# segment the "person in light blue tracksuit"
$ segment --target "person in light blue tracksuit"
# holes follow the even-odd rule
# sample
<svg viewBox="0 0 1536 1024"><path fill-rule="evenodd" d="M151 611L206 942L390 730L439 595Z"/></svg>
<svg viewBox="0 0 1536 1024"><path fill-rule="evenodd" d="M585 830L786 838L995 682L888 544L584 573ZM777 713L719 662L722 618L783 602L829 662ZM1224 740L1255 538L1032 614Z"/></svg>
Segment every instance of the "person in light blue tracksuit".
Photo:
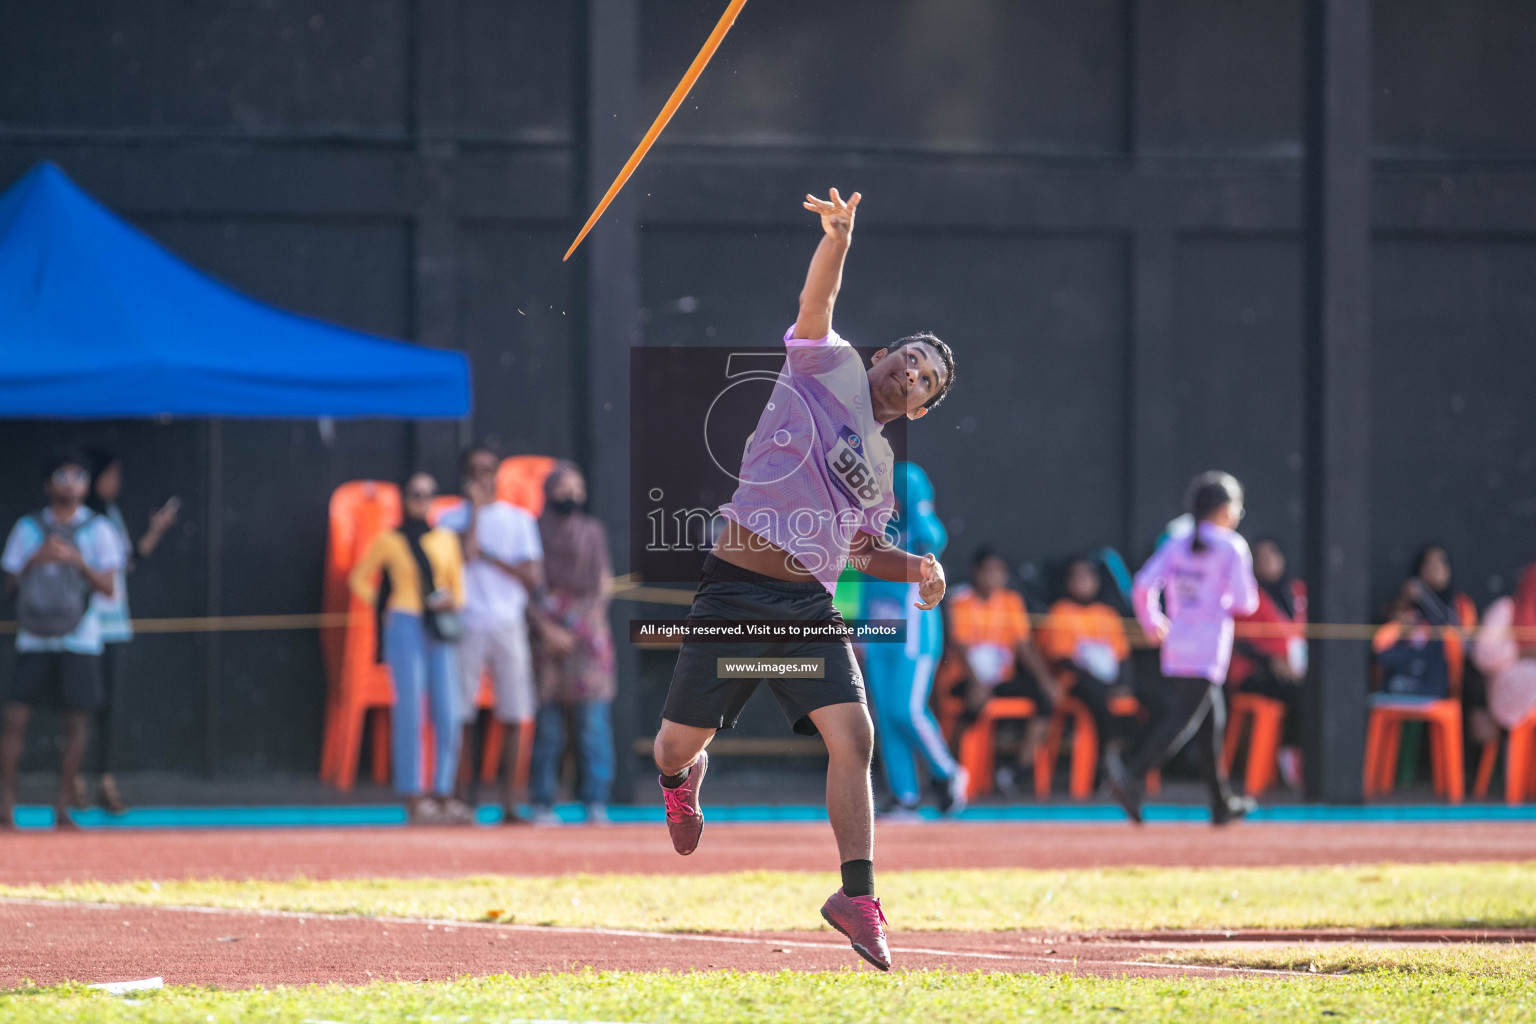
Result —
<svg viewBox="0 0 1536 1024"><path fill-rule="evenodd" d="M918 610L918 584L861 578L862 617L869 619L898 619L906 621L905 643L872 642L865 645L865 677L881 748L881 758L892 799L886 818L914 818L921 799L916 761L920 756L927 765L942 813L957 812L965 806L967 778L948 749L928 702L943 644L943 624L938 610ZM913 554L941 556L947 543L947 532L934 511L932 484L924 471L914 463L906 462L896 464L896 510L887 532L894 543Z"/></svg>

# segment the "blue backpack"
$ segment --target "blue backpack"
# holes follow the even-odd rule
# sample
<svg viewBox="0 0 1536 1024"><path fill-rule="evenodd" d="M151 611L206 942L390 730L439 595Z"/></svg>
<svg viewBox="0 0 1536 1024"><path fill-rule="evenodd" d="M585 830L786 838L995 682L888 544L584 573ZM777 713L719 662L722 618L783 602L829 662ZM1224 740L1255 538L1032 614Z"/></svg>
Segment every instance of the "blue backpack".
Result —
<svg viewBox="0 0 1536 1024"><path fill-rule="evenodd" d="M75 630L88 612L93 588L88 578L79 568L55 562L35 566L21 575L17 595L17 621L20 629L36 637L53 638L66 636ZM51 536L58 536L73 546L79 530L92 521L94 515L74 524L47 523L39 512L28 517L44 535L44 540Z"/></svg>

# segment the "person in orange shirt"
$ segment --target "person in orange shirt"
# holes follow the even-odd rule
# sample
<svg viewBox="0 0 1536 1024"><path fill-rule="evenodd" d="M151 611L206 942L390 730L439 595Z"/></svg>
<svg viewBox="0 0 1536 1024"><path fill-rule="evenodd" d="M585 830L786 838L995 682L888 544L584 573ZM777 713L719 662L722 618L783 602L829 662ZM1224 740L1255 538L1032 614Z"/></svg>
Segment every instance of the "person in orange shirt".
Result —
<svg viewBox="0 0 1536 1024"><path fill-rule="evenodd" d="M967 728L991 696L1025 696L1035 701L1037 712L1029 724L1018 754L1019 770L1030 770L1036 745L1043 740L1052 712L1059 697L1058 686L1033 643L1027 610L1021 593L1008 588L1008 563L999 555L984 546L973 558L973 583L958 588L947 604L948 649L964 672L961 680L968 708L961 729ZM1014 769L999 769L1001 789L1012 789Z"/></svg>
<svg viewBox="0 0 1536 1024"><path fill-rule="evenodd" d="M1129 734L1124 722L1111 714L1108 704L1110 697L1131 692L1124 673L1130 650L1121 614L1099 599L1101 584L1098 568L1090 559L1079 557L1069 562L1065 576L1065 596L1053 604L1039 630L1039 648L1062 690L1083 703L1091 712L1102 741L1101 750L1123 746Z"/></svg>

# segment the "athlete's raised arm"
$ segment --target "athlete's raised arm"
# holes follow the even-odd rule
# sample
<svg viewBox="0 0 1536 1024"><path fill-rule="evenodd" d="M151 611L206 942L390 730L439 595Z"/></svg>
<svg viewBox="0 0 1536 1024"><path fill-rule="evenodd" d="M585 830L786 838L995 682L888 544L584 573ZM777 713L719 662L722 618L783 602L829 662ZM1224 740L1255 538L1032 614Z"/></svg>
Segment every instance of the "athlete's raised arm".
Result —
<svg viewBox="0 0 1536 1024"><path fill-rule="evenodd" d="M803 207L819 215L825 232L812 259L801 295L794 337L810 340L826 337L830 333L833 308L841 284L843 265L851 239L856 209L862 197L857 191L845 202L836 188L832 188L826 201L807 194Z"/></svg>

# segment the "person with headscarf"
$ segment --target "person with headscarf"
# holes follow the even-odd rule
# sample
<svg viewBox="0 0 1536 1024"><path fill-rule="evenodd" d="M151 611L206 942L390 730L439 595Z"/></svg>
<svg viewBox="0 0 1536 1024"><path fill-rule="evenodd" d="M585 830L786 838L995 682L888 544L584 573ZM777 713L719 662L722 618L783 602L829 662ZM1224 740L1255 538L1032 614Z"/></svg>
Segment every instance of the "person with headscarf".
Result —
<svg viewBox="0 0 1536 1024"><path fill-rule="evenodd" d="M1277 540L1267 537L1258 539L1252 546L1254 574L1259 586L1259 606L1251 615L1236 617L1233 655L1227 678L1229 688L1282 702L1285 706L1279 762L1282 779L1293 790L1302 785L1300 715L1308 665L1306 627L1308 612L1306 584L1290 576L1283 551Z"/></svg>
<svg viewBox="0 0 1536 1024"><path fill-rule="evenodd" d="M1384 697L1461 697L1468 725L1476 738L1485 740L1495 733L1488 715L1482 677L1467 661L1467 650L1478 624L1478 610L1471 597L1454 587L1451 563L1446 546L1432 541L1421 546L1410 565L1408 576L1388 610L1387 622L1378 629L1373 641ZM1403 761L1415 763L1421 729L1412 728L1404 736Z"/></svg>
<svg viewBox="0 0 1536 1024"><path fill-rule="evenodd" d="M915 820L921 800L917 769L919 758L926 765L941 813L959 813L967 802L968 776L950 752L928 705L938 661L943 651L943 625L938 615L925 615L918 609L917 582L888 582L870 577L861 579L862 619L901 620L905 625L903 642L870 642L865 649L866 682L873 710L881 761L892 801L884 816L887 821ZM895 545L918 555L943 556L948 534L934 510L934 491L926 472L913 462L901 462L894 467L897 483L895 512L885 533Z"/></svg>
<svg viewBox="0 0 1536 1024"><path fill-rule="evenodd" d="M572 462L560 461L545 480L545 503L538 524L544 555L545 586L533 612L535 677L539 696L529 787L535 823L559 823L554 807L568 723L575 733L580 797L589 823L605 823L615 764L610 711L616 688L613 644L608 618L613 579L604 523L585 512L586 486L582 473Z"/></svg>
<svg viewBox="0 0 1536 1024"><path fill-rule="evenodd" d="M458 773L462 733L457 642L463 629L457 615L465 601L464 563L459 539L450 529L430 527L428 517L437 488L434 477L420 471L409 476L402 490L403 521L399 527L380 534L350 574L349 587L363 603L378 606L383 614L379 636L396 694L390 733L394 790L406 796L410 821L424 824L471 824L474 810L452 794ZM423 764L422 718L424 711L430 716L436 746L431 793L426 792Z"/></svg>
<svg viewBox="0 0 1536 1024"><path fill-rule="evenodd" d="M128 575L149 558L178 519L180 500L173 496L151 515L147 531L135 542L118 504L123 482L123 463L118 453L101 447L88 450L92 483L85 505L108 522L123 554L123 566L117 570L113 595L97 595L93 604L100 622L104 653L102 660L103 699L95 717L96 733L94 767L99 776L97 802L111 814L122 814L127 808L117 784L116 773L118 769L115 716L124 688L126 654L134 635L128 598ZM74 777L74 806L83 810L90 806L88 781L84 772Z"/></svg>

